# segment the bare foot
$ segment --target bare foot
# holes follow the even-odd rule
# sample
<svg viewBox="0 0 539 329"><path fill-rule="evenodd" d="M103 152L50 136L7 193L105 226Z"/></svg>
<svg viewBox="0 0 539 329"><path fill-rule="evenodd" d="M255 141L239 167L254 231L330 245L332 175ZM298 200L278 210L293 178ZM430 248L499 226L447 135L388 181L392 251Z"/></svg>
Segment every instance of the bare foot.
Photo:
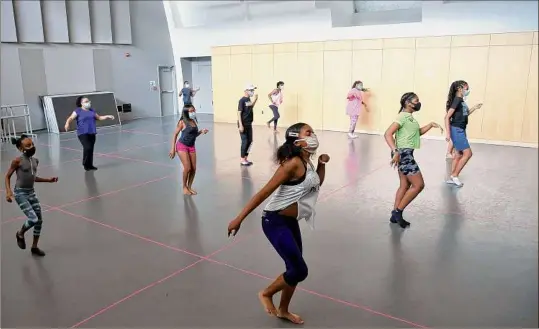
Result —
<svg viewBox="0 0 539 329"><path fill-rule="evenodd" d="M183 190L184 195L192 195L191 191L186 187L184 187Z"/></svg>
<svg viewBox="0 0 539 329"><path fill-rule="evenodd" d="M273 303L273 301L271 297L265 297L262 291L258 293L258 297L266 313L271 316L275 316L277 315L277 311Z"/></svg>
<svg viewBox="0 0 539 329"><path fill-rule="evenodd" d="M304 322L299 315L286 311L287 312L279 310L277 314L277 317L282 319L287 320L295 324L304 324Z"/></svg>
<svg viewBox="0 0 539 329"><path fill-rule="evenodd" d="M190 191L192 195L197 195L197 191L196 191L191 188L189 188L189 192Z"/></svg>

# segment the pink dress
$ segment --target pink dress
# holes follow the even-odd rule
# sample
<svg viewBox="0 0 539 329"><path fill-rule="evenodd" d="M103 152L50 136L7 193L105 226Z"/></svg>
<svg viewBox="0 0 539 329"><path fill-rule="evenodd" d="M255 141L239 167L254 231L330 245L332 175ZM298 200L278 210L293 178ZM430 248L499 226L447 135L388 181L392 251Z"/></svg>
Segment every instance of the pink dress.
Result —
<svg viewBox="0 0 539 329"><path fill-rule="evenodd" d="M361 112L363 104L362 105L363 99L363 95L361 91L355 88L351 89L353 90L350 90L347 96L348 102L346 109L346 114L350 116L359 116Z"/></svg>

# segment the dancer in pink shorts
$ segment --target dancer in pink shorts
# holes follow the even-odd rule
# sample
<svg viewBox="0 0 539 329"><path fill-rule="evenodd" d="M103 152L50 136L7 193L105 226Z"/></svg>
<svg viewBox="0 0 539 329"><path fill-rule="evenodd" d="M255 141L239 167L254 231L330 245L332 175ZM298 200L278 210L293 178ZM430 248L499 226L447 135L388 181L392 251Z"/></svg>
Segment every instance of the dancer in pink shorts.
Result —
<svg viewBox="0 0 539 329"><path fill-rule="evenodd" d="M169 153L169 156L172 160L177 152L183 166L183 193L186 195L196 195L197 193L192 187L196 171L196 150L195 145L196 139L199 135L208 133L208 129L199 130L194 106L190 105L186 105L183 109L181 118L178 122L173 136L171 149ZM181 131L180 139L177 138Z"/></svg>

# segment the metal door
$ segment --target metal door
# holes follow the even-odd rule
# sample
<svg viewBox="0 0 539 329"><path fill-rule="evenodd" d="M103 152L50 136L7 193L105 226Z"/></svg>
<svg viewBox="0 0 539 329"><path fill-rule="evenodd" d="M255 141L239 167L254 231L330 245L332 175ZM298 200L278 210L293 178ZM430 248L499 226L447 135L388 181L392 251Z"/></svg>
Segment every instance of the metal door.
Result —
<svg viewBox="0 0 539 329"><path fill-rule="evenodd" d="M194 98L194 105L196 106L197 112L204 113L213 114L213 103L212 80L211 63L208 62L204 63L198 63L196 66L195 72L193 72L193 82L199 90Z"/></svg>
<svg viewBox="0 0 539 329"><path fill-rule="evenodd" d="M162 116L167 116L174 115L177 113L179 113L177 109L177 97L178 99L176 84L175 70L174 66L158 66L158 85L160 101L161 113Z"/></svg>

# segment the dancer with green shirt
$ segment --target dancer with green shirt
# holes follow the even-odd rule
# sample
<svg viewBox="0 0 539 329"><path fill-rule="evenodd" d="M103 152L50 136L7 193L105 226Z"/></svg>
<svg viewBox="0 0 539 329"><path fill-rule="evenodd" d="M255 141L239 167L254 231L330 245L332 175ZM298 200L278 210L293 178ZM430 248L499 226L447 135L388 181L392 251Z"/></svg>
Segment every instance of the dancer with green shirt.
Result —
<svg viewBox="0 0 539 329"><path fill-rule="evenodd" d="M403 211L417 196L424 189L424 181L419 167L414 158L414 150L420 148L420 136L426 133L433 128L438 128L443 132L441 126L436 123L432 122L422 128L412 114L421 109L421 104L417 95L412 92L408 92L401 97L399 114L395 120L386 131L384 136L387 143L391 150L391 167L397 167L400 181L400 185L396 193L395 199L394 208L391 214L390 223L398 223L402 228L406 228L411 224L403 219Z"/></svg>

